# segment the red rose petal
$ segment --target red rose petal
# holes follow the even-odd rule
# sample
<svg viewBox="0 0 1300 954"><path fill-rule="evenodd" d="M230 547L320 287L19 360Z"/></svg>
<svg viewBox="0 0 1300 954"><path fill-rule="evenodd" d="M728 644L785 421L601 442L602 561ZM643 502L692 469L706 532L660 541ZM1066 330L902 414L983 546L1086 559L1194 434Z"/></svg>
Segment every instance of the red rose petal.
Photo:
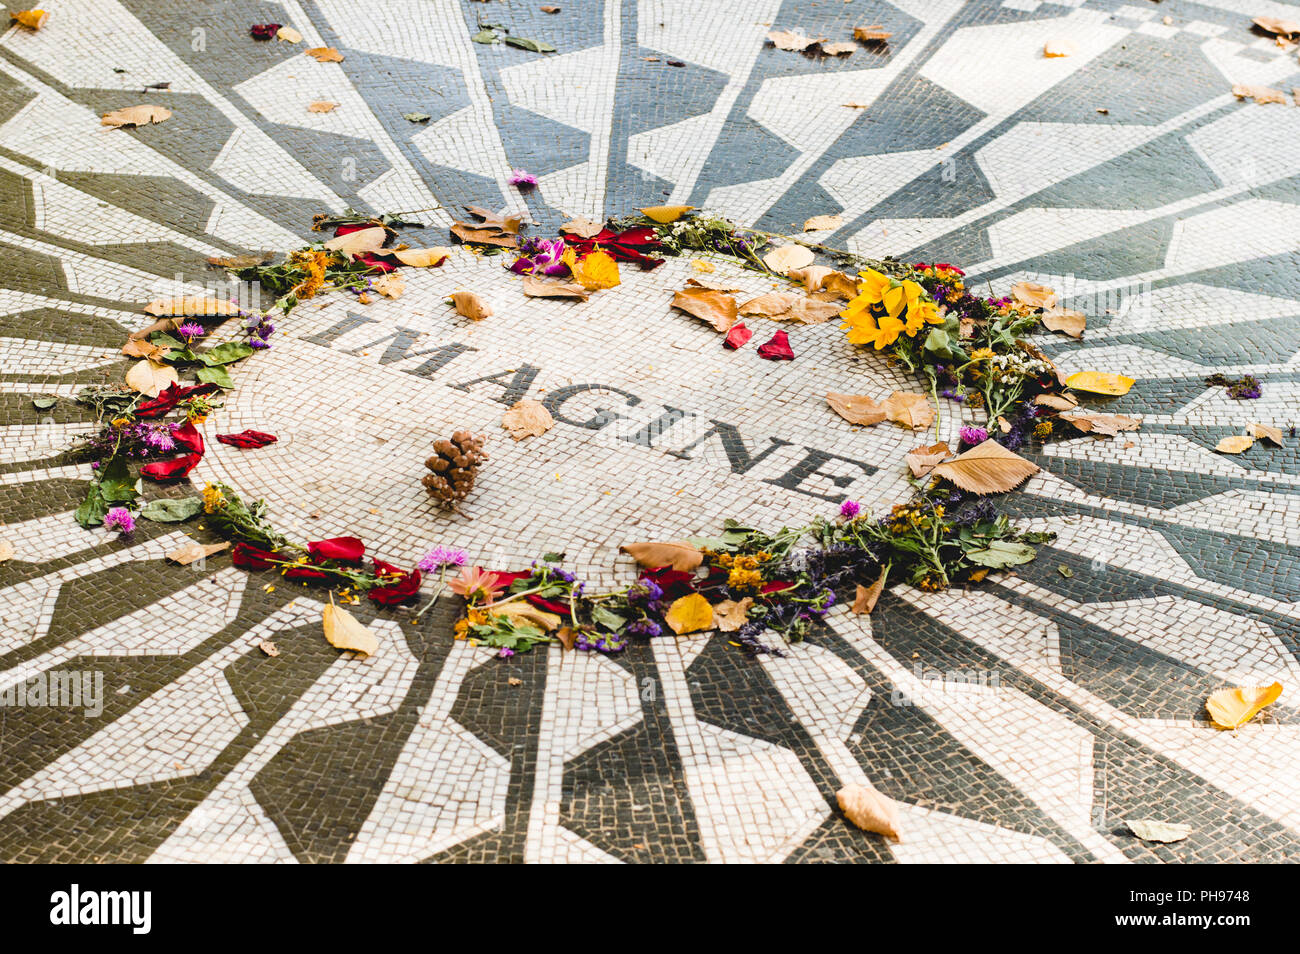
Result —
<svg viewBox="0 0 1300 954"><path fill-rule="evenodd" d="M352 563L358 562L363 558L365 551L365 545L359 538L348 536L317 541L308 543L308 551L313 561L330 560Z"/></svg>
<svg viewBox="0 0 1300 954"><path fill-rule="evenodd" d="M761 358L772 360L792 360L794 356L789 344L787 333L783 330L778 330L770 340L758 348L758 353Z"/></svg>
<svg viewBox="0 0 1300 954"><path fill-rule="evenodd" d="M744 346L753 336L753 332L745 326L743 322L737 322L729 331L724 340L724 346L730 349L735 350Z"/></svg>
<svg viewBox="0 0 1300 954"><path fill-rule="evenodd" d="M220 443L245 449L258 448L277 442L278 438L270 433L247 429L238 433L222 434L215 435Z"/></svg>
<svg viewBox="0 0 1300 954"><path fill-rule="evenodd" d="M191 453L166 461L156 462L143 466L140 471L141 475L156 481L172 480L186 477L202 459L202 453Z"/></svg>

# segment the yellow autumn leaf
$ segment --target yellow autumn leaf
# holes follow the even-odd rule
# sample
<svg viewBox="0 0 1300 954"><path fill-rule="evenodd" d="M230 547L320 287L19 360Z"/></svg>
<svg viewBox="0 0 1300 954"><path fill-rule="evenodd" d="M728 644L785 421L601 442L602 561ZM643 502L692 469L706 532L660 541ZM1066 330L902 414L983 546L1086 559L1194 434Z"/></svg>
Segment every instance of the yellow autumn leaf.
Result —
<svg viewBox="0 0 1300 954"><path fill-rule="evenodd" d="M576 281L588 290L597 290L615 287L621 283L617 262L608 253L597 249L570 266Z"/></svg>
<svg viewBox="0 0 1300 954"><path fill-rule="evenodd" d="M1074 390L1113 396L1125 395L1135 383L1135 379L1121 375L1092 371L1076 372L1065 380L1065 386Z"/></svg>
<svg viewBox="0 0 1300 954"><path fill-rule="evenodd" d="M328 642L335 648L357 652L366 655L372 655L378 650L378 640L375 634L346 610L333 604L333 598L331 593L331 603L323 608L322 621L324 633Z"/></svg>
<svg viewBox="0 0 1300 954"><path fill-rule="evenodd" d="M330 47L318 47L305 50L304 53L322 63L329 62L342 62L344 58L336 48Z"/></svg>
<svg viewBox="0 0 1300 954"><path fill-rule="evenodd" d="M394 251L392 255L405 265L413 267L435 267L441 265L449 256L452 250L446 247L431 247L424 249L405 249Z"/></svg>
<svg viewBox="0 0 1300 954"><path fill-rule="evenodd" d="M38 9L10 12L11 19L23 26L33 30L39 30L44 24L49 15L46 11Z"/></svg>
<svg viewBox="0 0 1300 954"><path fill-rule="evenodd" d="M1239 454L1250 448L1254 443L1255 438L1245 435L1237 435L1223 438L1214 448L1215 452L1231 454Z"/></svg>
<svg viewBox="0 0 1300 954"><path fill-rule="evenodd" d="M676 221L688 212L693 211L695 207L684 205L661 206L642 208L638 210L645 216L660 224L667 224Z"/></svg>
<svg viewBox="0 0 1300 954"><path fill-rule="evenodd" d="M1234 729L1251 720L1258 712L1278 699L1284 689L1280 682L1275 682L1268 687L1235 687L1218 690L1210 695L1205 706L1213 724L1221 729Z"/></svg>
<svg viewBox="0 0 1300 954"><path fill-rule="evenodd" d="M150 398L157 397L160 392L179 381L176 369L170 365L147 360L135 362L125 377L125 383L134 390Z"/></svg>
<svg viewBox="0 0 1300 954"><path fill-rule="evenodd" d="M682 597L673 602L664 619L675 634L683 635L712 628L714 613L712 606L705 597L696 592Z"/></svg>

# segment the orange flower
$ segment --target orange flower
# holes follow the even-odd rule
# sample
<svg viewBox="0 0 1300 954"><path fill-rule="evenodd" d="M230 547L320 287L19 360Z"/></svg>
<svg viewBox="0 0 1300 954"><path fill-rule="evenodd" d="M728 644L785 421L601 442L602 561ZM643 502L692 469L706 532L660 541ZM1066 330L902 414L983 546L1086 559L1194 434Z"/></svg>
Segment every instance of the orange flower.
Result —
<svg viewBox="0 0 1300 954"><path fill-rule="evenodd" d="M450 581L448 585L452 591L470 601L482 599L489 605L502 594L501 578L497 573L486 571L479 567L464 567L459 577Z"/></svg>

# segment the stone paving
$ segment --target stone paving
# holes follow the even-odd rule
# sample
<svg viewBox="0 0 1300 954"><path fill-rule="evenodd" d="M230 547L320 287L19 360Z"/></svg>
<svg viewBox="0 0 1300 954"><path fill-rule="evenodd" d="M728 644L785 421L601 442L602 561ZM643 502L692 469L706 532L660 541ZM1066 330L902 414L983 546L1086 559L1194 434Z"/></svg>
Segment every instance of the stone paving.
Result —
<svg viewBox="0 0 1300 954"><path fill-rule="evenodd" d="M0 34L0 534L16 551L0 568L0 680L6 687L50 672L103 673L103 709L0 708L0 857L14 861L1286 862L1300 853L1300 440L1226 457L1214 445L1254 420L1289 430L1300 415L1300 107L1237 101L1232 84L1300 85L1298 56L1250 26L1251 16L1300 17L1300 6L1261 0L892 0L557 0L558 14L518 0L336 0L167 4L152 0L49 0L47 25ZM419 218L411 245L447 244L446 226L466 203L522 213L545 235L563 220L668 203L697 204L753 226L788 233L813 214L841 214L844 226L812 237L862 253L954 262L1000 294L1018 279L1044 280L1090 317L1085 340L1038 339L1061 368L1125 372L1138 383L1105 409L1142 417L1142 429L1110 441L1070 435L1025 452L1044 469L1004 503L1025 525L1059 534L1035 562L964 592L891 587L870 618L839 611L785 658L748 657L721 635L639 643L616 658L544 649L505 660L452 638L450 604L413 626L408 613L355 609L380 635L381 651L363 660L341 656L320 637L321 593L243 573L218 556L197 571L162 561L187 535L146 521L128 542L73 522L90 468L65 450L91 419L71 398L86 384L121 378L123 333L147 325L143 303L219 283L205 257L302 246L313 214L350 207ZM458 253L442 269L406 270L407 294L365 306L339 293L297 308L268 352L246 362L207 431L271 430L280 443L250 452L212 442L192 481L225 480L305 537L356 534L386 558L408 566L435 542L464 546L485 566L514 567L557 549L588 580L617 584L633 576L620 542L711 533L727 516L769 527L807 522L849 496L876 510L907 496L902 456L917 440L899 428L854 429L825 410L826 390L883 395L909 381L874 356L853 354L834 322L792 330L793 363L721 352L715 334L667 307L691 269L678 259L584 305L524 298L500 261ZM434 512L418 483L430 440L460 426L488 432L492 457L463 516ZM835 810L834 791L865 779L901 804L902 843L857 831ZM1282 701L1234 733L1210 728L1202 704L1215 687L1279 680ZM894 37L841 58L812 58L763 44L771 28L842 39L862 24L882 24ZM558 426L517 445L499 427L503 408L524 395L547 401ZM131 131L101 127L100 113L145 101L174 111L168 122ZM1132 817L1190 824L1188 840L1157 846L1127 833ZM554 44L554 54L470 41L484 23ZM471 325L443 303L458 287L479 291L497 315ZM1239 402L1204 380L1213 373L1259 377L1263 397ZM249 24L290 24L304 42L253 41ZM939 429L950 441L975 412L946 405ZM765 278L719 263L716 276L764 292ZM1074 54L1045 60L1044 41L1068 36ZM515 167L540 176L528 194L507 184ZM343 62L316 63L303 47L336 46ZM654 442L628 439L659 420Z"/></svg>

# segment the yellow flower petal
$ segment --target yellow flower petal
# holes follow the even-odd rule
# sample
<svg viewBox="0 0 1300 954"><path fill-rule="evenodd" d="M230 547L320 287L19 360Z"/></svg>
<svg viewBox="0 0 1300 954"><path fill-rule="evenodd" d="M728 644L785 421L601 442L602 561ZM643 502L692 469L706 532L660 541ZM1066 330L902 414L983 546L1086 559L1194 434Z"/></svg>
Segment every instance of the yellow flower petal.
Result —
<svg viewBox="0 0 1300 954"><path fill-rule="evenodd" d="M1234 729L1251 720L1258 712L1278 699L1284 689L1280 682L1275 682L1268 687L1238 687L1222 689L1212 693L1206 703L1206 709L1216 727L1224 729Z"/></svg>

